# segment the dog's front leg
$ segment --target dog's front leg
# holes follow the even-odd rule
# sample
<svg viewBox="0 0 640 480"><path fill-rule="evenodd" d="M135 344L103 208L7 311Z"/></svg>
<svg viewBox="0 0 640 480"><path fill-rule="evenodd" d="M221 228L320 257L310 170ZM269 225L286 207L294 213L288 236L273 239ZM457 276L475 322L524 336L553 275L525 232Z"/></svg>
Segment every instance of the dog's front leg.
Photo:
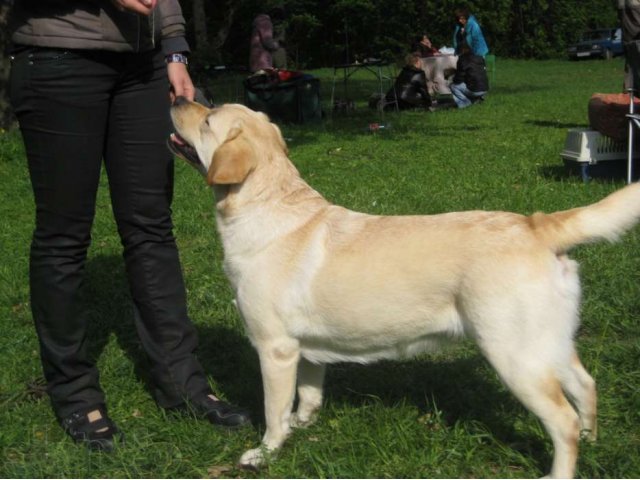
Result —
<svg viewBox="0 0 640 480"><path fill-rule="evenodd" d="M296 372L300 354L299 344L296 340L285 338L258 347L264 392L266 431L260 448L248 450L241 456L240 465L257 468L263 465L265 461L265 453L272 452L280 447L290 432L290 418L295 394Z"/></svg>
<svg viewBox="0 0 640 480"><path fill-rule="evenodd" d="M292 416L291 423L291 427L305 427L311 424L315 421L316 411L321 407L323 395L323 384L326 368L325 364L315 364L301 357L298 369L298 407L296 413Z"/></svg>

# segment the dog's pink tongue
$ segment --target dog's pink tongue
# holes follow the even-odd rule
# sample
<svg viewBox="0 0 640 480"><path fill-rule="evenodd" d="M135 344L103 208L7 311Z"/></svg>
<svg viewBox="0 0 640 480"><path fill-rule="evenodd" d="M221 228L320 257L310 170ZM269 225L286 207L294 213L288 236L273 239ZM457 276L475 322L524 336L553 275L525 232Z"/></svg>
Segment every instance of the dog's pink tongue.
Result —
<svg viewBox="0 0 640 480"><path fill-rule="evenodd" d="M177 134L176 133L172 133L170 137L172 142L173 142L179 145L185 145L185 141Z"/></svg>

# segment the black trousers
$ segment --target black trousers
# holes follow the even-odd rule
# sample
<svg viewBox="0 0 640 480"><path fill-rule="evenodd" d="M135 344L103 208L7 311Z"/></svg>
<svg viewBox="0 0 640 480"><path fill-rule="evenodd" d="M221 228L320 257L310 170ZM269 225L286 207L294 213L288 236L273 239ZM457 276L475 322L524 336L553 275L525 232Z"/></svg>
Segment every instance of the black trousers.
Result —
<svg viewBox="0 0 640 480"><path fill-rule="evenodd" d="M122 244L129 285L134 303L135 323L140 340L150 360L156 400L163 408L178 405L186 398L210 391L207 380L194 354L197 344L196 332L187 315L185 289L172 227L173 159L164 144L171 129L166 69L161 52L125 53L26 48L16 53L13 59L10 82L11 101L23 135L36 207L36 223L30 251L30 284L32 312L41 348L41 357L49 394L56 413L62 418L79 409L104 403L97 370L88 351L87 317L80 307L79 295L95 211L97 190L103 160L108 176L112 206Z"/></svg>

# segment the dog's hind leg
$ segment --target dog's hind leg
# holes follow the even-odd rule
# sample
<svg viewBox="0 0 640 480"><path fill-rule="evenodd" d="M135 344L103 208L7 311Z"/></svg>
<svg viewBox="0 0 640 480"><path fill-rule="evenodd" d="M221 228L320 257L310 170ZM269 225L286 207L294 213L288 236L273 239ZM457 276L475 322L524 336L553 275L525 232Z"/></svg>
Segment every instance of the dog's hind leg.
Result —
<svg viewBox="0 0 640 480"><path fill-rule="evenodd" d="M565 392L577 409L580 419L581 433L582 437L589 441L595 441L597 437L597 401L596 384L592 377L586 371L576 353L574 353L569 366L560 379Z"/></svg>
<svg viewBox="0 0 640 480"><path fill-rule="evenodd" d="M257 468L265 464L265 453L273 452L281 446L290 433L290 419L295 395L296 373L300 355L299 343L295 340L288 338L283 338L276 340L272 340L265 344L258 347L264 392L266 431L262 440L262 446L245 452L239 461L240 465Z"/></svg>
<svg viewBox="0 0 640 480"><path fill-rule="evenodd" d="M324 364L315 364L302 357L298 367L298 405L296 413L292 416L291 423L291 427L304 427L312 424L315 420L315 414L321 406L323 397L323 384L326 368Z"/></svg>
<svg viewBox="0 0 640 480"><path fill-rule="evenodd" d="M533 413L541 420L550 436L554 446L554 457L550 476L554 478L573 478L578 453L579 425L578 415L565 396L559 379L555 372L552 362L546 359L528 357L526 353L513 351L511 355L505 355L504 350L499 356L493 356L485 350L487 357L496 369L504 382L519 400ZM533 356L541 354L531 350Z"/></svg>

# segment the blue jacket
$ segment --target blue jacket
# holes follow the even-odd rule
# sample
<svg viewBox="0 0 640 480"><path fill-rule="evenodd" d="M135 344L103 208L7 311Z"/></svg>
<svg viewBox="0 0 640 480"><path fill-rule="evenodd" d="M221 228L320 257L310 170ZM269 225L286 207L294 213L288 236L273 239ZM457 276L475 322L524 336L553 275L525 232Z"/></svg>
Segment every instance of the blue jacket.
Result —
<svg viewBox="0 0 640 480"><path fill-rule="evenodd" d="M470 15L466 24L466 42L470 47L474 55L482 56L482 57L486 56L489 50L483 35L479 24L474 16ZM453 37L453 46L457 54L459 54L459 46L457 40L458 33L461 28L461 26L457 23Z"/></svg>

